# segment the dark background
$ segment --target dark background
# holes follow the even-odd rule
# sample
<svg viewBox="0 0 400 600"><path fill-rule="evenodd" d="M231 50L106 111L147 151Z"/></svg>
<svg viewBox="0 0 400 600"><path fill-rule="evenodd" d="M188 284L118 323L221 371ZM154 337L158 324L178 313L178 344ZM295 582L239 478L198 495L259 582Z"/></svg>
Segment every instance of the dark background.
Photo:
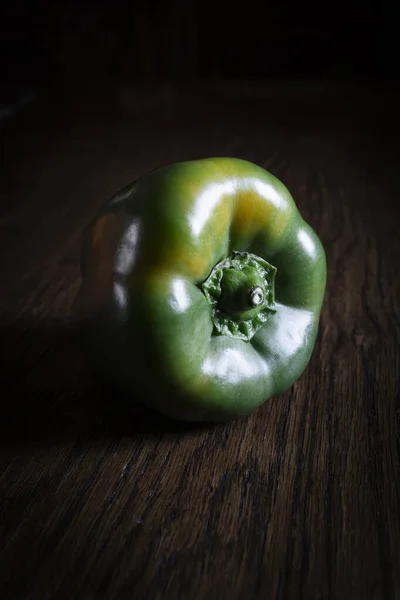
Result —
<svg viewBox="0 0 400 600"><path fill-rule="evenodd" d="M388 3L296 3L273 1L240 3L191 0L132 2L123 7L117 2L64 2L56 3L40 1L7 3L0 9L1 45L1 71L2 101L11 100L21 89L56 83L70 85L79 82L85 85L108 81L129 81L137 79L204 78L270 78L370 80L392 80L397 78L395 17Z"/></svg>

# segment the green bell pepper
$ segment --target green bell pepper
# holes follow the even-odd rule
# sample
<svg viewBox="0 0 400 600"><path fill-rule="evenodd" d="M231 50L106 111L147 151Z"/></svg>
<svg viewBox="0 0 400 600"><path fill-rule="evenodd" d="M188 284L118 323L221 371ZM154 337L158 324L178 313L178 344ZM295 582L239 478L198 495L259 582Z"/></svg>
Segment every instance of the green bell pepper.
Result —
<svg viewBox="0 0 400 600"><path fill-rule="evenodd" d="M269 398L280 394L291 386L306 368L314 348L326 281L326 263L324 249L316 234L302 218L288 190L279 180L259 166L236 158L208 158L165 166L148 173L120 191L108 202L90 225L84 237L81 266L83 281L75 302L74 313L79 322L85 347L95 368L109 381L158 412L176 419L191 421L217 421L250 414Z"/></svg>

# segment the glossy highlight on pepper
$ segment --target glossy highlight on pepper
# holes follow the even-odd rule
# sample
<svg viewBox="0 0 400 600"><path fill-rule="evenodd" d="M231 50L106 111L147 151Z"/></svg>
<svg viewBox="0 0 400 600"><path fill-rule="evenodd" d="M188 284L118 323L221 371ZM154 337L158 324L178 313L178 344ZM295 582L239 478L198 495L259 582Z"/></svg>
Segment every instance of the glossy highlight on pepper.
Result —
<svg viewBox="0 0 400 600"><path fill-rule="evenodd" d="M97 215L85 233L82 251L82 284L73 309L89 359L102 376L151 408L175 419L191 421L216 421L250 414L267 400L290 387L306 368L314 347L326 281L326 262L323 247L315 232L303 220L287 188L277 179L258 165L235 158L210 158L172 164L148 173L116 194Z"/></svg>

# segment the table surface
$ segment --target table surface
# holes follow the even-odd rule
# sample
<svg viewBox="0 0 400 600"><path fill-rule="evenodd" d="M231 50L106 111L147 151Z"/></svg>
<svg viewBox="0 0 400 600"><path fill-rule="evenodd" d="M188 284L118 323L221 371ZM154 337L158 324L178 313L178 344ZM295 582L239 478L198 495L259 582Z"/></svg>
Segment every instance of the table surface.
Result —
<svg viewBox="0 0 400 600"><path fill-rule="evenodd" d="M237 82L127 85L88 92L48 90L2 127L1 212L1 333L2 353L0 509L0 596L6 600L173 599L247 598L387 600L400 597L400 537L399 266L400 260L398 166L399 126L394 120L398 97L388 90L331 84L269 84ZM292 389L265 404L253 416L226 424L188 427L154 417L137 407L130 413L112 411L114 392L101 385L87 368L68 325L70 307L80 285L79 254L82 230L109 196L147 170L169 162L217 155L238 156L261 164L288 186L302 213L321 238L327 252L328 282L317 344L308 368Z"/></svg>

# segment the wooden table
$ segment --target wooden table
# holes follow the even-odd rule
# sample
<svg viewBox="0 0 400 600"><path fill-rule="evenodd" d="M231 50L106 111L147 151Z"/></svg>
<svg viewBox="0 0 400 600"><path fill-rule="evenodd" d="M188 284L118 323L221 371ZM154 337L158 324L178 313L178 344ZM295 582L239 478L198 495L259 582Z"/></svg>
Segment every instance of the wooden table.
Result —
<svg viewBox="0 0 400 600"><path fill-rule="evenodd" d="M333 599L388 600L400 598L400 542L399 263L399 126L395 119L398 96L383 89L330 84L209 82L178 84L145 84L78 92L49 90L2 128L1 213L1 333L2 351L0 513L0 595L4 600L247 599ZM168 162L213 155L238 156L259 163L280 178L291 191L305 219L315 228L325 245L328 262L328 284L317 346L306 372L290 391L264 405L252 417L227 424L189 428L151 417L146 411L114 414L113 391L105 388L88 370L68 327L69 308L80 284L78 263L82 230L110 195L145 171Z"/></svg>

